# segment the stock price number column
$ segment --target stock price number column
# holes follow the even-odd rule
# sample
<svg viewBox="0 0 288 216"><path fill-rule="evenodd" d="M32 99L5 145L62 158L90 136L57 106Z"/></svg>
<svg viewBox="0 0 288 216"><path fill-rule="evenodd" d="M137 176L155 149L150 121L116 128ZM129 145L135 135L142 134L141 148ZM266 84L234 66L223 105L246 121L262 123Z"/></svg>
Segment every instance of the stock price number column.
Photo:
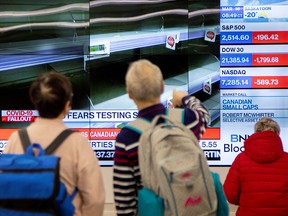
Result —
<svg viewBox="0 0 288 216"><path fill-rule="evenodd" d="M246 76L246 72L242 67L248 67L252 65L252 57L250 53L245 53L243 47L239 46L235 47L235 44L252 44L252 32L247 30L246 23L243 22L244 18L244 6L221 6L220 19L220 80L220 89L235 89L251 88L251 78Z"/></svg>
<svg viewBox="0 0 288 216"><path fill-rule="evenodd" d="M243 17L243 6L236 7L232 6L221 6L220 19L220 104L225 99L227 94L230 97L234 97L234 93L236 96L237 94L234 89L237 88L242 88L246 86L251 86L251 81L242 75L246 75L246 71L241 67L249 66L251 63L251 55L243 55L241 47L237 49L230 47L224 47L224 45L245 44L251 44L251 34L245 31L247 27L242 23ZM230 124L224 121L227 116L234 115L233 111L227 111L220 108L220 139L219 146L221 158L221 165L231 165L237 154L238 153L228 152L225 151L225 145L229 144L229 139L230 135L236 132L230 131L229 128Z"/></svg>

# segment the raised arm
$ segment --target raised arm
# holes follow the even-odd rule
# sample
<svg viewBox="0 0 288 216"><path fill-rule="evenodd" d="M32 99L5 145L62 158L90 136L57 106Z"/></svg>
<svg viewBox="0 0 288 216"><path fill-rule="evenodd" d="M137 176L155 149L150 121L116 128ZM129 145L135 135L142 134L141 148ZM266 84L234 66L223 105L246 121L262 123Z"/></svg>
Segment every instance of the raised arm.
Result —
<svg viewBox="0 0 288 216"><path fill-rule="evenodd" d="M173 97L172 102L175 107L183 107L185 111L184 122L184 123L189 129L193 131L197 138L200 139L203 133L205 132L209 122L210 118L210 114L208 110L201 101L194 96L190 96L187 92L175 90L173 92Z"/></svg>

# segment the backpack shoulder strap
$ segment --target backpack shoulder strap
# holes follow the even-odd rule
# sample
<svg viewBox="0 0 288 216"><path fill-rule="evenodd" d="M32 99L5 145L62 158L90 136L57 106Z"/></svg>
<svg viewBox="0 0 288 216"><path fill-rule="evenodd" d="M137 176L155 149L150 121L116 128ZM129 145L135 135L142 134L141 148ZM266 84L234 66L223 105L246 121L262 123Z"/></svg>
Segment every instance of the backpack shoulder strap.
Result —
<svg viewBox="0 0 288 216"><path fill-rule="evenodd" d="M166 109L166 115L170 118L174 120L179 121L182 123L184 123L184 109L176 108L172 109Z"/></svg>
<svg viewBox="0 0 288 216"><path fill-rule="evenodd" d="M48 155L53 153L61 144L67 137L75 131L70 129L66 129L60 133L52 142L45 150L45 154ZM26 150L31 144L26 128L24 128L18 131L23 148L24 152L26 152Z"/></svg>
<svg viewBox="0 0 288 216"><path fill-rule="evenodd" d="M137 118L136 120L129 123L128 125L124 126L124 128L128 128L133 131L139 133L140 135L146 130L150 127L151 123L150 121L143 118Z"/></svg>
<svg viewBox="0 0 288 216"><path fill-rule="evenodd" d="M45 154L48 155L52 154L61 144L69 135L75 132L75 131L70 129L66 129L60 133L52 142L45 150Z"/></svg>
<svg viewBox="0 0 288 216"><path fill-rule="evenodd" d="M173 109L166 109L166 115L171 119L178 122L182 123L184 127L185 126L190 132L189 133L191 132L193 138L193 142L195 143L199 143L199 141L193 132L189 129L188 129L186 125L184 125L184 120L185 110L180 108L177 108Z"/></svg>
<svg viewBox="0 0 288 216"><path fill-rule="evenodd" d="M143 118L137 118L136 120L129 123L128 125L124 126L124 128L129 128L129 129L134 131L140 134L141 134L151 126L151 122L150 121ZM183 109L179 109L175 108L177 109L166 109L166 116L174 120L181 121L179 122L184 123L184 111Z"/></svg>
<svg viewBox="0 0 288 216"><path fill-rule="evenodd" d="M31 143L28 135L27 130L26 128L21 128L23 129L18 130L18 132L21 142L24 152L26 152L26 150L29 146Z"/></svg>

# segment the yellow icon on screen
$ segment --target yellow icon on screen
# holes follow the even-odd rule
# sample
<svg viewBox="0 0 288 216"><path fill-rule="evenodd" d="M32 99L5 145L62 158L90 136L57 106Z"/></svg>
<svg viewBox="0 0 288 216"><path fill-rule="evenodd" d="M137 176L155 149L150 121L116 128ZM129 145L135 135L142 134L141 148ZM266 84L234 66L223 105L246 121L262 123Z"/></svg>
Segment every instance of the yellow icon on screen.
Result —
<svg viewBox="0 0 288 216"><path fill-rule="evenodd" d="M258 14L258 18L268 18L267 14L263 12L262 12Z"/></svg>

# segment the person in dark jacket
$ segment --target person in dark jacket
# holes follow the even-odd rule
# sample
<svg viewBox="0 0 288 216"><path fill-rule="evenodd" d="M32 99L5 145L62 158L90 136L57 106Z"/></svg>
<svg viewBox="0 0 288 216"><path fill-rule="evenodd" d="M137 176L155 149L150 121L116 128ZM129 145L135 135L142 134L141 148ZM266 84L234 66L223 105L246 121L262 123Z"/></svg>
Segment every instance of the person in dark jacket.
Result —
<svg viewBox="0 0 288 216"><path fill-rule="evenodd" d="M238 205L236 216L288 216L288 153L284 152L282 142L280 136L280 127L277 122L270 118L264 117L257 122L254 127L255 133L250 136L244 143L245 150L236 157L229 171L223 186L228 200L231 204Z"/></svg>

